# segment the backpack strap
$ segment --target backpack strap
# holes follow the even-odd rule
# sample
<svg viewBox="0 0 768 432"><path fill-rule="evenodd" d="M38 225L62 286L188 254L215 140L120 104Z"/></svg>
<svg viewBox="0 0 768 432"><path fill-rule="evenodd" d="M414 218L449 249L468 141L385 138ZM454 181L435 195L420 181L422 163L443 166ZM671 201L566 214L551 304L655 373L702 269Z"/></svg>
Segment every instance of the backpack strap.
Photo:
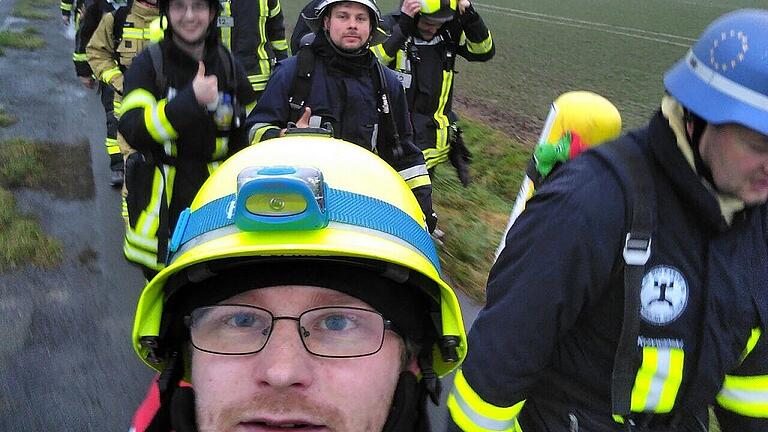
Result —
<svg viewBox="0 0 768 432"><path fill-rule="evenodd" d="M155 43L156 44L150 44L147 49L151 58L152 63L155 74L155 85L161 95L165 94L167 90L167 78L164 72L164 62L162 49L159 44Z"/></svg>
<svg viewBox="0 0 768 432"><path fill-rule="evenodd" d="M122 67L119 62L119 56L117 53L117 48L120 44L123 36L124 26L127 20L127 16L129 15L133 1L129 0L127 5L118 8L112 12L114 18L112 31L113 39L113 48L114 46L113 56L122 69Z"/></svg>
<svg viewBox="0 0 768 432"><path fill-rule="evenodd" d="M288 100L290 108L290 112L288 121L295 123L300 118L312 87L312 77L314 72L315 60L315 55L310 46L314 41L314 34L309 34L302 37L300 47L297 53L297 69L296 76L289 91L289 96Z"/></svg>
<svg viewBox="0 0 768 432"><path fill-rule="evenodd" d="M654 183L646 156L632 138L644 143L647 139L644 133L632 132L630 138L596 148L595 152L608 168L620 179L620 183L624 189L625 205L630 226L623 242L622 256L624 260L624 302L622 327L615 358L612 376L612 413L623 418L630 414L631 395L640 359L637 341L639 335L641 302L640 296L645 266L651 254L652 238L656 221L656 195Z"/></svg>

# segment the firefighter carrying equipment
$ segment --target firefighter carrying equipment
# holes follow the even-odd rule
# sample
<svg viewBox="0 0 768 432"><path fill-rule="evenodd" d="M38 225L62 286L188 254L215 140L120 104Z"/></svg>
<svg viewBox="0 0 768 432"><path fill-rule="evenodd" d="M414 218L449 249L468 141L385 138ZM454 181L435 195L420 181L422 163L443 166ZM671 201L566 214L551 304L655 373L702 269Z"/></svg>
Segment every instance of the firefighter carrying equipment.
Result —
<svg viewBox="0 0 768 432"><path fill-rule="evenodd" d="M587 149L617 138L621 132L622 122L620 112L609 100L598 94L587 91L570 91L561 95L552 103L533 155L526 169L526 173L516 197L508 223L495 254L496 259L504 248L506 235L546 176L562 164L575 157Z"/></svg>
<svg viewBox="0 0 768 432"><path fill-rule="evenodd" d="M264 89L276 62L286 59L289 54L284 25L284 16L279 0L256 0L252 1L232 0L223 0L221 4L221 12L217 20L221 43L229 49L244 67L254 91L260 94Z"/></svg>
<svg viewBox="0 0 768 432"><path fill-rule="evenodd" d="M408 183L422 206L430 231L436 226L437 217L432 209L431 185L421 152L413 143L405 94L392 71L380 67L370 50L365 56L344 57L332 48L324 32L314 34L315 38L294 56L279 64L258 104L249 115L247 121L251 142L255 143L276 137L291 121L295 122L303 107L311 107L310 127L321 127L330 122L335 137L357 144L377 154L394 167Z"/></svg>
<svg viewBox="0 0 768 432"><path fill-rule="evenodd" d="M209 175L227 158L247 145L242 105L253 102L255 95L241 66L234 61L230 53L220 43L207 48L203 57L206 73L217 76L220 95L217 107L211 111L198 104L191 85L199 66L197 61L177 47L170 38L165 38L162 42L141 53L127 72L124 111L119 124L120 132L138 153L133 153L126 159L126 198L129 221L126 230L124 253L129 261L141 265L146 275L151 276L164 265L170 231L181 211L188 206L198 189ZM231 111L231 120L225 124L217 123L217 117L222 118L224 108Z"/></svg>
<svg viewBox="0 0 768 432"><path fill-rule="evenodd" d="M739 124L768 136L768 122L765 117L768 110L768 64L763 57L754 53L768 46L768 33L761 31L768 22L768 11L761 9L744 9L725 15L711 24L685 56L664 75L665 89L684 106L709 123L717 125L731 123Z"/></svg>
<svg viewBox="0 0 768 432"><path fill-rule="evenodd" d="M384 19L384 27L392 36L381 45L373 46L372 50L383 64L394 70L406 92L414 130L414 140L423 152L428 170L450 159L450 129L458 119L452 109L453 89L456 57L460 56L471 62L486 62L495 56L495 46L490 32L478 13L471 5L461 14L456 13L456 18L445 23L431 40L423 40L414 19L400 12L387 15Z"/></svg>
<svg viewBox="0 0 768 432"><path fill-rule="evenodd" d="M324 32L323 19L328 11L329 14L333 4L347 2L357 3L368 8L370 16L371 27L368 41L357 51L364 52L373 46L383 43L390 36L382 27L382 19L380 10L375 0L321 0L314 9L314 15L310 16L302 15L303 20L312 33Z"/></svg>

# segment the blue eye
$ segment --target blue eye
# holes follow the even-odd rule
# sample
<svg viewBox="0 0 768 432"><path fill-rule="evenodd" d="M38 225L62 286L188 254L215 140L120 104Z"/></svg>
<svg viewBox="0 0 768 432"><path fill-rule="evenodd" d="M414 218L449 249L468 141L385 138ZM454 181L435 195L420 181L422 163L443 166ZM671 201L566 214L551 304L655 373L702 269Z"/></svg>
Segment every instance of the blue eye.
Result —
<svg viewBox="0 0 768 432"><path fill-rule="evenodd" d="M235 327L253 327L259 323L260 321L255 315L248 313L241 312L233 314L226 323Z"/></svg>
<svg viewBox="0 0 768 432"><path fill-rule="evenodd" d="M321 328L326 329L324 330L340 331L349 329L353 324L351 320L346 317L342 315L331 315L324 318L321 322Z"/></svg>

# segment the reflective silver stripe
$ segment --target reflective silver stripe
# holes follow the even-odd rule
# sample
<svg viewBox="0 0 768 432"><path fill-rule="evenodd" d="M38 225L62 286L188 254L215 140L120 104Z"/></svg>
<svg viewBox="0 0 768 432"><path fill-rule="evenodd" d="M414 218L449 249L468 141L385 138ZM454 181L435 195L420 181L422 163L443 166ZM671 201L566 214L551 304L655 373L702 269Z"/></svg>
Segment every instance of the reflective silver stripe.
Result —
<svg viewBox="0 0 768 432"><path fill-rule="evenodd" d="M768 403L768 390L764 390L760 391L756 390L740 390L725 388L720 391L719 397L723 397L741 403Z"/></svg>
<svg viewBox="0 0 768 432"><path fill-rule="evenodd" d="M710 68L695 55L691 49L686 57L686 63L689 69L707 84L725 94L747 104L764 111L768 111L768 96L760 93L733 81L727 78Z"/></svg>
<svg viewBox="0 0 768 432"><path fill-rule="evenodd" d="M669 349L658 348L657 355L656 371L651 380L645 407L647 411L654 410L658 408L661 398L665 382L669 376L670 366L670 358L671 354Z"/></svg>
<svg viewBox="0 0 768 432"><path fill-rule="evenodd" d="M398 172L403 179L407 180L423 175L428 175L428 171L426 165L420 164L400 171Z"/></svg>
<svg viewBox="0 0 768 432"><path fill-rule="evenodd" d="M485 429L495 431L507 431L514 428L515 424L515 418L507 421L494 420L481 415L473 410L457 391L453 391L452 394L454 397L457 404L465 415L471 420L473 424Z"/></svg>
<svg viewBox="0 0 768 432"><path fill-rule="evenodd" d="M377 153L377 144L379 127L378 123L377 123L373 125L373 129L371 139L371 151L375 153Z"/></svg>

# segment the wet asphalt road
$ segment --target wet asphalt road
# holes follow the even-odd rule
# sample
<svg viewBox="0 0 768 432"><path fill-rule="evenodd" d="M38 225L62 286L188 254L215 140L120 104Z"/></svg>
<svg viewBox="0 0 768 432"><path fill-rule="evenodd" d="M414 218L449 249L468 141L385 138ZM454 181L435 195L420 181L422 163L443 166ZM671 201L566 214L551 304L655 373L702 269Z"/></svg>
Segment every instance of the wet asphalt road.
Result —
<svg viewBox="0 0 768 432"><path fill-rule="evenodd" d="M152 374L138 360L131 349L130 338L134 309L143 281L140 272L127 264L122 256L122 228L119 193L108 186L108 159L103 147L105 132L104 115L96 93L81 86L75 75L71 59L73 41L67 40L55 6L50 7L51 21L25 22L9 17L14 2L0 0L0 29L18 30L31 26L39 30L48 46L35 52L6 49L0 60L0 105L21 120L16 125L0 130L0 138L18 135L57 143L67 153L68 147L90 143L90 158L93 162L70 167L74 175L90 178L95 183L89 198L78 200L63 200L54 193L24 189L14 191L20 210L37 216L44 231L61 242L64 255L62 266L51 270L29 267L0 277L0 431L127 431L133 411L143 396Z"/></svg>
<svg viewBox="0 0 768 432"><path fill-rule="evenodd" d="M64 199L51 192L23 189L14 191L20 210L37 216L45 232L61 242L64 255L62 266L50 270L28 267L0 276L0 431L127 431L133 411L143 397L152 374L137 358L131 349L130 338L134 310L143 282L142 274L123 259L119 192L108 186L108 159L103 147L105 132L104 117L97 94L81 86L75 75L71 59L73 41L66 39L66 30L58 19L58 9L50 7L51 20L45 21L27 21L9 17L14 1L0 0L0 29L20 30L28 26L37 28L47 43L46 48L33 52L6 49L5 56L0 57L0 105L21 120L16 125L0 130L0 139L18 135L57 143L65 153L68 146L89 145L91 162L71 167L74 175L91 177L94 187L88 197L76 200ZM443 408L431 409L434 431L444 430L446 412ZM462 298L466 327L473 321L479 308ZM443 402L450 387L450 380L444 380Z"/></svg>

